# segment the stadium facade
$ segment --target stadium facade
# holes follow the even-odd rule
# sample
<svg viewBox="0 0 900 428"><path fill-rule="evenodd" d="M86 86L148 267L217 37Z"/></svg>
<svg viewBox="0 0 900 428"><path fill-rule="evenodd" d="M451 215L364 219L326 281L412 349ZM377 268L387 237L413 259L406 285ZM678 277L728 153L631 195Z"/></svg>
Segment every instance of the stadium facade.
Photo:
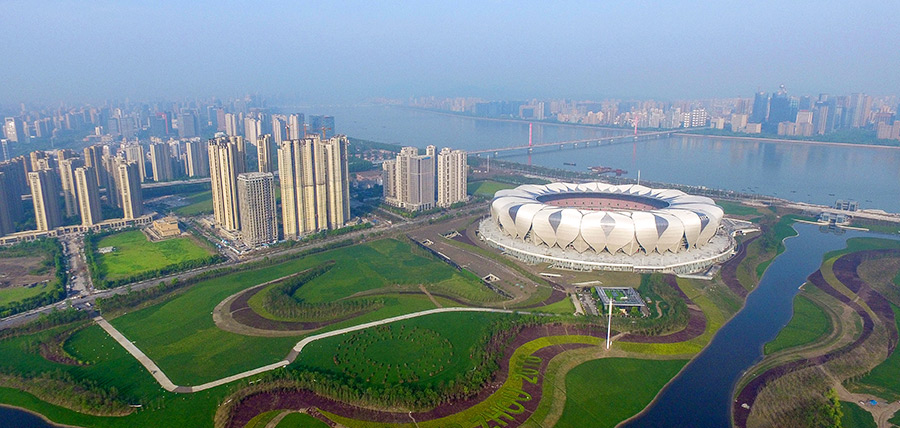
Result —
<svg viewBox="0 0 900 428"><path fill-rule="evenodd" d="M497 192L491 204L491 216L479 226L482 239L512 255L531 262L549 262L558 266L584 270L594 269L693 272L728 258L733 252L734 242L730 235L720 229L725 213L710 198L692 195L673 189L655 189L639 185L613 185L593 181L589 183L553 183L545 185L525 185Z"/></svg>

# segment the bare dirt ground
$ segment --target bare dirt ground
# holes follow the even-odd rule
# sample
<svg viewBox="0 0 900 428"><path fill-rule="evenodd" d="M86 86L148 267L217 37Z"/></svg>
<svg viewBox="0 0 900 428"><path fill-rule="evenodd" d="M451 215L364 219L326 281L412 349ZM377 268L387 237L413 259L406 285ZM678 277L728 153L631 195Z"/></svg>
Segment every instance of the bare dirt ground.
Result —
<svg viewBox="0 0 900 428"><path fill-rule="evenodd" d="M52 269L47 274L41 275L34 275L29 273L40 267L44 259L43 257L17 257L15 258L0 258L0 289L5 288L11 288L25 286L52 279L53 275Z"/></svg>

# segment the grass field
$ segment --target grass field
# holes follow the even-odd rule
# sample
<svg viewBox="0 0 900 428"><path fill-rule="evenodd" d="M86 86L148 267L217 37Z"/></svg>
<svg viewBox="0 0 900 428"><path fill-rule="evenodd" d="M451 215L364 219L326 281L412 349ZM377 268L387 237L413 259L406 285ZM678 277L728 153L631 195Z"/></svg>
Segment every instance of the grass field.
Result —
<svg viewBox="0 0 900 428"><path fill-rule="evenodd" d="M888 397L883 397L895 400L900 398L900 350L897 347L887 359L871 370L868 374L856 382L862 385L870 385L876 387L882 393L887 392ZM892 305L895 317L896 327L900 331L900 306Z"/></svg>
<svg viewBox="0 0 900 428"><path fill-rule="evenodd" d="M316 418L304 413L290 413L281 420L275 428L327 428L328 425Z"/></svg>
<svg viewBox="0 0 900 428"><path fill-rule="evenodd" d="M508 315L487 313L443 313L413 319L375 328L321 340L310 344L292 366L334 373L341 373L360 382L382 385L399 384L427 387L452 380L460 373L473 368L473 362L469 357L470 351L485 332L491 321Z"/></svg>
<svg viewBox="0 0 900 428"><path fill-rule="evenodd" d="M715 203L724 209L726 215L745 216L758 216L762 214L754 207L747 206L737 202L728 201L724 200L717 200Z"/></svg>
<svg viewBox="0 0 900 428"><path fill-rule="evenodd" d="M876 428L877 426L871 413L868 412L855 403L851 402L841 401L841 409L843 412L843 416L841 420L843 428Z"/></svg>
<svg viewBox="0 0 900 428"><path fill-rule="evenodd" d="M490 197L493 197L494 193L499 190L514 188L517 185L490 180L486 180L484 181L477 181L468 183L467 188L467 193L471 195Z"/></svg>
<svg viewBox="0 0 900 428"><path fill-rule="evenodd" d="M265 412L259 414L251 419L243 428L265 428L267 424L282 412L281 410L275 410L271 411Z"/></svg>
<svg viewBox="0 0 900 428"><path fill-rule="evenodd" d="M242 272L198 283L182 294L165 302L110 320L119 330L157 363L176 384L194 385L275 362L284 357L300 337L263 338L238 335L218 329L213 322L211 313L216 305L229 296L246 288L309 268L327 260L339 261L335 268L300 289L298 295L310 302L328 302L362 291L386 286L397 282L416 283L435 281L448 287L473 287L481 284L473 284L448 265L435 260L419 257L406 259L392 252L403 252L408 244L394 240L383 240L360 246L348 247L317 254L257 270ZM331 325L328 330L402 314L434 308L434 304L423 295L389 295L381 297L384 303L381 308L356 318ZM352 268L338 270L343 260L353 261Z"/></svg>
<svg viewBox="0 0 900 428"><path fill-rule="evenodd" d="M115 387L121 396L131 403L144 405L140 411L125 417L99 417L87 415L46 403L25 392L0 387L0 402L25 408L41 413L55 422L78 426L105 427L165 426L176 420L183 426L212 426L212 414L226 392L222 387L196 394L179 395L163 391L152 377L133 357L97 326L90 326L73 335L65 345L66 351L90 364L85 366L71 366L54 363L28 351L30 342L39 342L60 329L58 328L30 335L0 340L0 360L5 368L19 373L66 372L77 378L89 379L106 388Z"/></svg>
<svg viewBox="0 0 900 428"><path fill-rule="evenodd" d="M666 383L680 371L687 361L683 360L664 360L660 361L616 358L605 358L586 362L572 369L566 376L566 400L563 413L555 427L613 427L620 422L636 414L649 404Z"/></svg>
<svg viewBox="0 0 900 428"><path fill-rule="evenodd" d="M797 295L794 300L794 311L789 323L781 330L775 339L765 345L765 355L771 354L789 348L796 347L814 342L829 332L832 328L830 321L826 313L809 299L801 295Z"/></svg>
<svg viewBox="0 0 900 428"><path fill-rule="evenodd" d="M39 295L45 292L51 291L53 288L49 282L30 287L13 287L0 289L0 306L3 306L9 303L20 301L30 297Z"/></svg>
<svg viewBox="0 0 900 428"><path fill-rule="evenodd" d="M483 286L478 278L471 274L461 273L439 260L413 251L410 243L392 239L385 239L369 243L335 250L306 257L303 261L304 268L312 267L330 260L335 261L335 265L329 271L298 288L293 296L297 301L312 305L337 301L361 292L397 285L411 285L424 284L430 291L461 297L469 301L480 302L499 301L502 297ZM286 320L269 313L263 306L265 293L277 283L251 297L249 303L255 312L269 319Z"/></svg>
<svg viewBox="0 0 900 428"><path fill-rule="evenodd" d="M140 230L133 230L106 236L97 243L96 248L115 247L115 252L95 255L99 267L104 274L104 279L113 280L130 277L144 272L151 271L186 261L199 260L210 256L213 252L189 238L173 238L158 242L150 242Z"/></svg>
<svg viewBox="0 0 900 428"><path fill-rule="evenodd" d="M213 212L211 191L204 191L185 196L185 200L189 202L189 204L175 209L174 212L181 216L192 216L212 213Z"/></svg>

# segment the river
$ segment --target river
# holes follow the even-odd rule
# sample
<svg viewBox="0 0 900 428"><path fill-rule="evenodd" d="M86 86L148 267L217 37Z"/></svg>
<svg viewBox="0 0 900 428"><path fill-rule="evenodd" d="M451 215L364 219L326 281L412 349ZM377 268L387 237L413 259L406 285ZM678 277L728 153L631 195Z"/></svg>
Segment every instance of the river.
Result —
<svg viewBox="0 0 900 428"><path fill-rule="evenodd" d="M57 426L48 423L41 418L31 413L19 409L0 406L0 428L53 428Z"/></svg>
<svg viewBox="0 0 900 428"><path fill-rule="evenodd" d="M747 369L759 361L763 355L763 346L774 338L792 316L792 300L807 277L818 269L826 252L844 248L847 238L876 235L853 231L840 235L820 232L818 226L798 223L794 227L800 234L785 241L786 250L774 260L763 276L757 288L749 295L743 308L719 330L709 345L657 396L656 401L637 418L624 426L629 428L673 426L700 428L717 428L730 426L730 413L735 384Z"/></svg>
<svg viewBox="0 0 900 428"><path fill-rule="evenodd" d="M703 136L691 137L674 136L630 144L575 149L542 151L531 155L530 160L535 165L581 171L586 171L589 166L603 165L627 170L629 177L636 178L640 169L642 179L770 195L796 201L830 205L837 199L858 200L862 207L900 213L900 148L852 147L720 138ZM524 122L489 120L387 106L360 107L295 107L282 110L334 115L336 131L356 138L421 147L431 144L469 150L519 146L528 143L528 124ZM614 130L577 126L533 123L534 143L576 140L626 134L629 130ZM527 153L502 158L525 163L530 161Z"/></svg>

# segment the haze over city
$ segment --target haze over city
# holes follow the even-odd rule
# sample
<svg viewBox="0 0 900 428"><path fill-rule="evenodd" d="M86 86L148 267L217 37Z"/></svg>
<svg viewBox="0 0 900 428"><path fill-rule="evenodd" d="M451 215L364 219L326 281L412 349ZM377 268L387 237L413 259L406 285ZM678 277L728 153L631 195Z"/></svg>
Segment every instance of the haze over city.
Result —
<svg viewBox="0 0 900 428"><path fill-rule="evenodd" d="M6 60L0 74L0 104L43 101L94 102L106 99L171 99L212 96L225 97L254 93L310 103L352 102L377 97L405 97L418 95L473 96L504 99L534 97L695 99L709 97L749 96L757 89L786 85L795 94L866 92L872 94L892 94L900 87L898 47L900 35L895 29L900 6L897 2L769 1L724 8L720 2L618 2L613 4L586 2L426 2L413 5L360 2L295 3L266 1L243 5L217 2L4 2L0 54Z"/></svg>

